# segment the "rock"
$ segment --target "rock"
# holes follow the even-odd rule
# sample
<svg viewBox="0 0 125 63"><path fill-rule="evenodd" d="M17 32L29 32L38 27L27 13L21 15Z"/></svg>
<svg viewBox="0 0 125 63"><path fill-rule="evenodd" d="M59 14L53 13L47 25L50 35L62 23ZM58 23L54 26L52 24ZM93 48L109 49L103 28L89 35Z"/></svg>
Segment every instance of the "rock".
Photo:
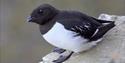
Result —
<svg viewBox="0 0 125 63"><path fill-rule="evenodd" d="M107 20L115 21L116 26L108 32L105 35L103 40L95 47L89 50L90 51L83 52L79 54L74 54L71 56L72 57L63 63L125 63L125 28L124 30L125 26L125 16L107 15L109 14L101 14L98 19ZM52 63L52 60L58 58L59 56L59 54L56 54L52 52L52 53L49 54L44 57L43 56L43 61L39 63Z"/></svg>

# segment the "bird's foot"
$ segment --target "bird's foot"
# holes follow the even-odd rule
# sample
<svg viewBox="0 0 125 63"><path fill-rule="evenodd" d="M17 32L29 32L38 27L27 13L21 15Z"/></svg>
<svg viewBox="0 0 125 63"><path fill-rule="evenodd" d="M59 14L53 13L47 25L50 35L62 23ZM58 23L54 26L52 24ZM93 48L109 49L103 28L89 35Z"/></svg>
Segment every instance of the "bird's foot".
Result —
<svg viewBox="0 0 125 63"><path fill-rule="evenodd" d="M56 52L60 54L66 51L66 50L56 47L55 46L53 50L52 51L52 52Z"/></svg>
<svg viewBox="0 0 125 63"><path fill-rule="evenodd" d="M58 59L53 61L55 63L61 63L68 59L68 57L67 56L63 56L61 55Z"/></svg>
<svg viewBox="0 0 125 63"><path fill-rule="evenodd" d="M53 61L55 63L62 63L70 58L73 53L74 52L69 51L67 52L62 53L58 59Z"/></svg>

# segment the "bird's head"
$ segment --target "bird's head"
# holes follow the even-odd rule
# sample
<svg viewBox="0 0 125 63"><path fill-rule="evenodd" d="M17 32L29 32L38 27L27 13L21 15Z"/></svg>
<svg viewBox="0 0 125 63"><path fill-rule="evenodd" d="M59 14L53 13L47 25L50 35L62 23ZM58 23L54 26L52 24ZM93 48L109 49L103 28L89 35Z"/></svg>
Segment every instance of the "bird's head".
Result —
<svg viewBox="0 0 125 63"><path fill-rule="evenodd" d="M48 4L45 4L41 5L32 11L31 15L27 18L27 21L30 22L36 23L40 25L44 25L45 24L51 20L57 15L59 11L52 6Z"/></svg>

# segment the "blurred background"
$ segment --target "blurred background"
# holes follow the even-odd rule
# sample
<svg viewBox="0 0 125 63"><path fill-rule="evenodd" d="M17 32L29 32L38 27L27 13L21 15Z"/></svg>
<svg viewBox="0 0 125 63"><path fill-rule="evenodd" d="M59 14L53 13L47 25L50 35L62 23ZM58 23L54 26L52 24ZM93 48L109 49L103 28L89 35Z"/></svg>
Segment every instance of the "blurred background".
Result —
<svg viewBox="0 0 125 63"><path fill-rule="evenodd" d="M105 13L117 15L125 15L125 0L0 0L0 63L38 63L42 58L44 56L50 52L52 48L52 46L46 42L45 41L42 37L39 31L38 27L39 26L33 23L30 23L26 22L26 17L31 13L33 9L42 4L47 3L52 5L59 9L66 10L74 10L83 12L89 15L94 17L98 17L101 13Z"/></svg>

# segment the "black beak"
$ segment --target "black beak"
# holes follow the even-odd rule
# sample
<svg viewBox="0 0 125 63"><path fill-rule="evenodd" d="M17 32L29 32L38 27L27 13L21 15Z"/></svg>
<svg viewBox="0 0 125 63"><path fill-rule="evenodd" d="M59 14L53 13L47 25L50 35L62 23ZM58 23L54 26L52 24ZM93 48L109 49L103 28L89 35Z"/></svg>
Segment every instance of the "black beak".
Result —
<svg viewBox="0 0 125 63"><path fill-rule="evenodd" d="M30 16L27 17L27 22L32 22L32 17Z"/></svg>

